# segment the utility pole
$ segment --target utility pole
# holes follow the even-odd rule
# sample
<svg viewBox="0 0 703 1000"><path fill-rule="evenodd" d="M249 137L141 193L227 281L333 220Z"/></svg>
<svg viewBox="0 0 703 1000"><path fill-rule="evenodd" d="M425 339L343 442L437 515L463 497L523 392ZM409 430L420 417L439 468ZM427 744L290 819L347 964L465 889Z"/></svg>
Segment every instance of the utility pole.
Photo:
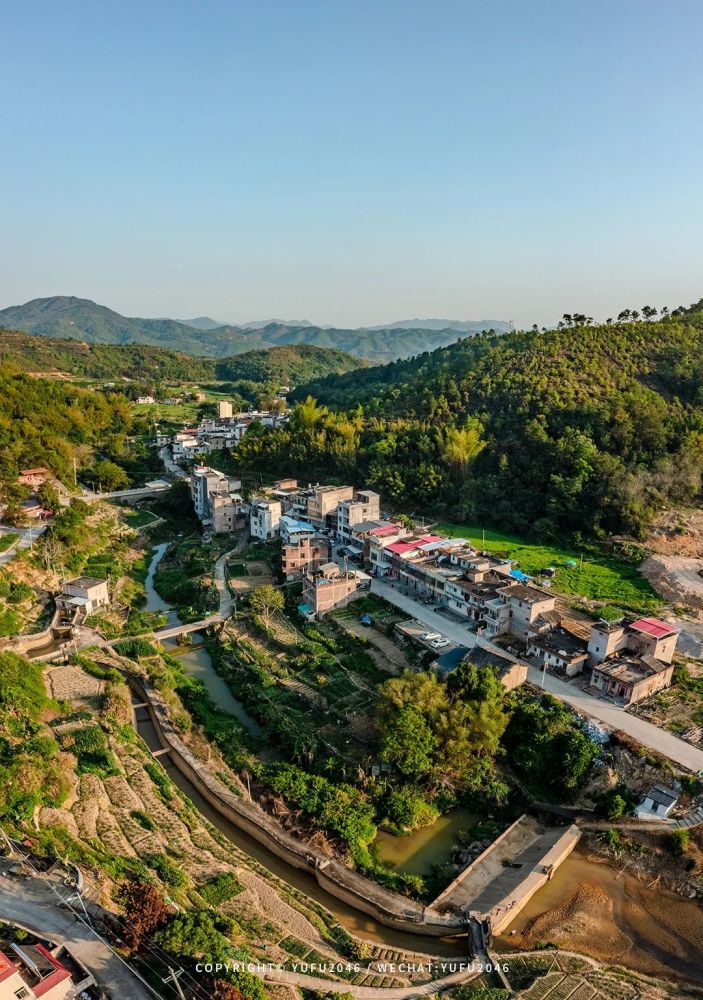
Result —
<svg viewBox="0 0 703 1000"><path fill-rule="evenodd" d="M75 456L74 454L73 461L74 482L74 486L77 486L77 461Z"/></svg>
<svg viewBox="0 0 703 1000"><path fill-rule="evenodd" d="M165 984L172 983L177 992L182 1000L187 1000L180 984L179 979L183 972L182 968L176 971L168 965L170 975L161 981Z"/></svg>

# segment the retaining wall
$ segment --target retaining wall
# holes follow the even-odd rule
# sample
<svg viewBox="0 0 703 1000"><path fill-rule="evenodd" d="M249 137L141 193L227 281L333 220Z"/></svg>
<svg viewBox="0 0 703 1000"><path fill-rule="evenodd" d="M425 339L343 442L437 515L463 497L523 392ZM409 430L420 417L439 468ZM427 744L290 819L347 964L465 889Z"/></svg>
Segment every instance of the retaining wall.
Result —
<svg viewBox="0 0 703 1000"><path fill-rule="evenodd" d="M321 888L335 897L366 913L385 926L422 935L445 936L461 932L467 926L463 915L427 913L424 905L389 891L289 834L257 805L233 795L185 745L170 721L167 708L157 692L147 683L137 682L131 675L127 680L145 704L163 746L170 750L170 759L211 806L238 828L259 842L279 858L293 867L311 872Z"/></svg>

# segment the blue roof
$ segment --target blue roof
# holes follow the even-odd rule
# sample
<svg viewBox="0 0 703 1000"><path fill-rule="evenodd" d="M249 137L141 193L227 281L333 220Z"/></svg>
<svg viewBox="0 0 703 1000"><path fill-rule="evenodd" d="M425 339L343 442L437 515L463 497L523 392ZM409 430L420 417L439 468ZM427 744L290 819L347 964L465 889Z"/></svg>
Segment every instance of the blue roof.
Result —
<svg viewBox="0 0 703 1000"><path fill-rule="evenodd" d="M510 569L510 576L522 582L527 582L530 578L527 574L522 571L518 569Z"/></svg>

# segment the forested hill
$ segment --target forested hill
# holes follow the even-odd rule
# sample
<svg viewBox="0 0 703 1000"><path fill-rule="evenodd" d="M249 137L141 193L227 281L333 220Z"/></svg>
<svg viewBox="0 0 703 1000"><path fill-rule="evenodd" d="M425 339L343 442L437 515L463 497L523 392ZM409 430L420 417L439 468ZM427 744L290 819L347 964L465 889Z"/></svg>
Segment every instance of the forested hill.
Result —
<svg viewBox="0 0 703 1000"><path fill-rule="evenodd" d="M197 358L183 353L145 345L125 345L120 347L103 344L90 344L74 340L49 339L18 332L0 329L0 362L12 362L25 371L62 373L93 379L115 380L123 377L140 381L164 381L247 380L253 382L275 381L294 385L336 373L350 372L366 365L364 361L341 351L304 345L273 348L253 351L223 359Z"/></svg>
<svg viewBox="0 0 703 1000"><path fill-rule="evenodd" d="M6 501L9 495L6 491L15 486L19 469L40 466L47 467L68 486L73 484L73 463L75 458L79 473L92 464L96 457L121 461L129 452L128 435L134 431L137 423L126 399L118 395L107 395L49 379L35 379L0 363L0 501Z"/></svg>
<svg viewBox="0 0 703 1000"><path fill-rule="evenodd" d="M70 296L55 296L33 300L24 304L0 310L0 326L23 331L44 337L76 339L95 344L115 345L140 344L161 347L197 356L221 358L259 349L287 345L306 345L340 350L371 361L382 363L454 342L460 334L454 329L345 329L314 326L306 322L299 325L274 321L258 328L240 327L233 325L197 327L176 320L126 317L93 301Z"/></svg>
<svg viewBox="0 0 703 1000"><path fill-rule="evenodd" d="M344 419L357 428L354 444L344 453L344 465L391 501L461 519L478 517L513 530L536 532L544 537L563 533L642 532L657 507L669 502L687 501L700 493L703 464L703 313L696 310L658 321L572 326L564 329L472 338L411 360L331 378L300 388L298 397L312 395L322 404L349 411ZM306 418L328 428L328 455L309 452L302 459L308 479L338 454L341 414ZM265 464L268 459L261 444L261 456L242 456ZM277 446L272 435L266 447L275 453Z"/></svg>

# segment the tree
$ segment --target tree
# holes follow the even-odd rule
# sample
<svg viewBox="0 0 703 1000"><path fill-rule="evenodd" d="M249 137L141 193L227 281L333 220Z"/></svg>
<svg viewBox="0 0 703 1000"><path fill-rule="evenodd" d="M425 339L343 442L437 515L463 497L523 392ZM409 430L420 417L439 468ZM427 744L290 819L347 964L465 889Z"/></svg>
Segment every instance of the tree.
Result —
<svg viewBox="0 0 703 1000"><path fill-rule="evenodd" d="M447 432L444 453L445 459L452 469L457 478L465 477L471 464L484 448L485 444L481 437L483 428L479 420L473 419L468 421L464 428L449 428Z"/></svg>
<svg viewBox="0 0 703 1000"><path fill-rule="evenodd" d="M690 837L688 830L684 829L676 829L666 834L664 839L666 847L674 857L680 857L684 855L689 845Z"/></svg>
<svg viewBox="0 0 703 1000"><path fill-rule="evenodd" d="M285 602L282 592L270 584L264 584L253 591L249 598L250 607L261 616L267 625L274 614L283 610L285 606Z"/></svg>
<svg viewBox="0 0 703 1000"><path fill-rule="evenodd" d="M401 774L409 778L421 778L429 773L433 765L433 754L436 747L436 741L427 722L419 712L411 707L405 707L398 712L393 719L389 721L381 741L381 755L384 760L396 767Z"/></svg>
<svg viewBox="0 0 703 1000"><path fill-rule="evenodd" d="M199 959L206 955L216 955L229 947L229 939L217 928L215 920L209 911L201 910L189 910L177 914L166 927L158 931L155 938L157 944L175 956L195 959Z"/></svg>
<svg viewBox="0 0 703 1000"><path fill-rule="evenodd" d="M43 508L55 514L60 508L60 497L57 489L51 482L46 481L42 483L37 491L37 497Z"/></svg>
<svg viewBox="0 0 703 1000"><path fill-rule="evenodd" d="M113 492L127 488L130 483L129 478L124 470L116 464L108 460L102 460L97 462L90 472L89 477L90 481L102 492Z"/></svg>
<svg viewBox="0 0 703 1000"><path fill-rule="evenodd" d="M132 879L123 884L120 893L120 900L128 917L124 924L123 937L130 951L138 951L144 937L150 935L165 925L171 914L162 896L155 887L141 881Z"/></svg>

